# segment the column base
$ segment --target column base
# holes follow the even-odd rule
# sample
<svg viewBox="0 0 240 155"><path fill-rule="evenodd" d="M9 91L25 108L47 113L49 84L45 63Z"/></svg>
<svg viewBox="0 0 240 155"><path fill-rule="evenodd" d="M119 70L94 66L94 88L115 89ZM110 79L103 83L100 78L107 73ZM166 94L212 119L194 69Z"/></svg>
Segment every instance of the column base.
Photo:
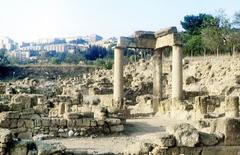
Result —
<svg viewBox="0 0 240 155"><path fill-rule="evenodd" d="M112 106L118 108L119 110L124 109L124 100L122 99L118 100L114 100L113 98L112 105Z"/></svg>
<svg viewBox="0 0 240 155"><path fill-rule="evenodd" d="M159 111L159 107L161 99L162 98L153 96L153 112L155 113Z"/></svg>
<svg viewBox="0 0 240 155"><path fill-rule="evenodd" d="M173 102L181 103L182 99L181 97L173 97L172 99L172 103Z"/></svg>

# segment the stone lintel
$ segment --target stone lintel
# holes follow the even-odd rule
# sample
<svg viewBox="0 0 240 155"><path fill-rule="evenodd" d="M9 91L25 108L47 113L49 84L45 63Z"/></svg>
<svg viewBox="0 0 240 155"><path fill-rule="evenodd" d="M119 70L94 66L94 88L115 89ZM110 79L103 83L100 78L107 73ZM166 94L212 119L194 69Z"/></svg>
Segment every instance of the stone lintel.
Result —
<svg viewBox="0 0 240 155"><path fill-rule="evenodd" d="M182 46L182 44L179 34L175 33L171 33L173 34L168 34L164 36L157 38L156 42L156 46L155 49L156 49L172 46L177 45Z"/></svg>
<svg viewBox="0 0 240 155"><path fill-rule="evenodd" d="M117 46L118 48L122 47L123 48L128 48L130 46L137 46L135 45L134 44L134 39L129 37L121 37L118 39Z"/></svg>
<svg viewBox="0 0 240 155"><path fill-rule="evenodd" d="M156 44L156 40L154 36L153 35L145 34L144 35L140 35L142 36L137 38L125 37L120 37L119 41L118 39L118 43L117 45L118 47L127 48L135 48L150 49L154 49ZM142 37L144 36L149 36L147 37Z"/></svg>
<svg viewBox="0 0 240 155"><path fill-rule="evenodd" d="M135 37L133 38L146 38L147 40L147 38L151 39L155 39L155 35L153 34L156 32L150 31L135 31L133 36Z"/></svg>
<svg viewBox="0 0 240 155"><path fill-rule="evenodd" d="M165 36L169 34L176 33L177 33L177 28L175 27L171 27L167 28L161 29L155 33L155 37L157 38Z"/></svg>

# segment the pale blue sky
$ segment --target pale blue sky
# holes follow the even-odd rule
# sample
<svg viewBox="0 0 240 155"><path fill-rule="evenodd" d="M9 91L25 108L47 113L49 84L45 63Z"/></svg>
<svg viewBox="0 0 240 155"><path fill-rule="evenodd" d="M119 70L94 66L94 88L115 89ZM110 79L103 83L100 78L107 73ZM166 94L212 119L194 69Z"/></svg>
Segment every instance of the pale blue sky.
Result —
<svg viewBox="0 0 240 155"><path fill-rule="evenodd" d="M35 40L39 38L52 37L66 37L93 34L93 33L101 35L104 37L131 35L134 30L157 30L161 28L174 25L181 29L180 22L186 14L210 13L214 14L220 8L224 9L229 16L232 17L235 11L240 11L240 0L0 0L0 36L8 36L18 41L26 41Z"/></svg>

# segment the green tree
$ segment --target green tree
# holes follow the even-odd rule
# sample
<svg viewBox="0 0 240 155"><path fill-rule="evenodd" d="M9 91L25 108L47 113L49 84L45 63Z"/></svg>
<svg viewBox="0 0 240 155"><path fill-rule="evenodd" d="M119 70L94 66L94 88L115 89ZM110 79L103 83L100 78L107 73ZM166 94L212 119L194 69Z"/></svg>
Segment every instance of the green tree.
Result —
<svg viewBox="0 0 240 155"><path fill-rule="evenodd" d="M59 64L60 63L57 58L53 57L51 58L50 59L50 63L53 64Z"/></svg>
<svg viewBox="0 0 240 155"><path fill-rule="evenodd" d="M219 20L211 15L209 14L202 13L198 15L186 15L181 23L182 26L185 30L185 32L181 33L181 37L183 41L184 51L185 55L191 55L191 56L195 55L199 55L204 54L205 56L206 50L206 49L204 45L201 33L203 29L210 27L219 27Z"/></svg>
<svg viewBox="0 0 240 155"><path fill-rule="evenodd" d="M6 65L10 63L7 57L6 53L6 49L0 49L0 65Z"/></svg>
<svg viewBox="0 0 240 155"><path fill-rule="evenodd" d="M17 57L8 56L7 58L10 64L13 65L18 63L17 59L15 58Z"/></svg>
<svg viewBox="0 0 240 155"><path fill-rule="evenodd" d="M65 62L71 64L79 64L80 61L84 60L84 56L83 56L82 52L77 52L75 53L68 53L66 57Z"/></svg>
<svg viewBox="0 0 240 155"><path fill-rule="evenodd" d="M237 11L234 15L233 25L238 28L240 28L240 10L238 13Z"/></svg>
<svg viewBox="0 0 240 155"><path fill-rule="evenodd" d="M223 44L223 40L221 34L220 29L219 29L216 27L208 27L204 29L202 29L201 34L204 47L212 51L212 52L217 54L218 57L219 54L219 50Z"/></svg>
<svg viewBox="0 0 240 155"><path fill-rule="evenodd" d="M113 63L113 59L98 59L95 61L95 65L96 65L105 69L112 69Z"/></svg>
<svg viewBox="0 0 240 155"><path fill-rule="evenodd" d="M214 25L215 26L219 25L218 24L218 22L212 15L200 13L199 15L187 15L185 16L183 21L180 22L183 28L184 28L187 33L197 35L195 34L199 34L201 33L201 29Z"/></svg>
<svg viewBox="0 0 240 155"><path fill-rule="evenodd" d="M184 46L185 48L185 52L188 56L190 54L192 56L201 55L203 50L201 35L191 35L189 38L189 39Z"/></svg>

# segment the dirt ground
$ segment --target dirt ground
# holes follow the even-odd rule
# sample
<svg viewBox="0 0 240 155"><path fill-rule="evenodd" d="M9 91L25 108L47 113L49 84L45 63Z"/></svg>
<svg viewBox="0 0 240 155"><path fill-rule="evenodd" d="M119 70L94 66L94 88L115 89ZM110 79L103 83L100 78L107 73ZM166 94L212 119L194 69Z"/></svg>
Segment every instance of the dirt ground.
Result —
<svg viewBox="0 0 240 155"><path fill-rule="evenodd" d="M125 127L125 132L121 135L117 136L99 137L94 138L90 137L82 138L71 138L57 139L47 140L50 141L57 141L62 143L68 148L66 149L74 150L74 152L86 152L89 154L95 154L112 153L116 154L117 153L122 153L128 145L141 141L145 141L149 140L149 137L160 134L164 134L166 128L164 127L167 125L171 125L176 123L185 122L187 121L168 120L164 120L158 117L149 117L151 118L131 119L127 120L127 124Z"/></svg>

